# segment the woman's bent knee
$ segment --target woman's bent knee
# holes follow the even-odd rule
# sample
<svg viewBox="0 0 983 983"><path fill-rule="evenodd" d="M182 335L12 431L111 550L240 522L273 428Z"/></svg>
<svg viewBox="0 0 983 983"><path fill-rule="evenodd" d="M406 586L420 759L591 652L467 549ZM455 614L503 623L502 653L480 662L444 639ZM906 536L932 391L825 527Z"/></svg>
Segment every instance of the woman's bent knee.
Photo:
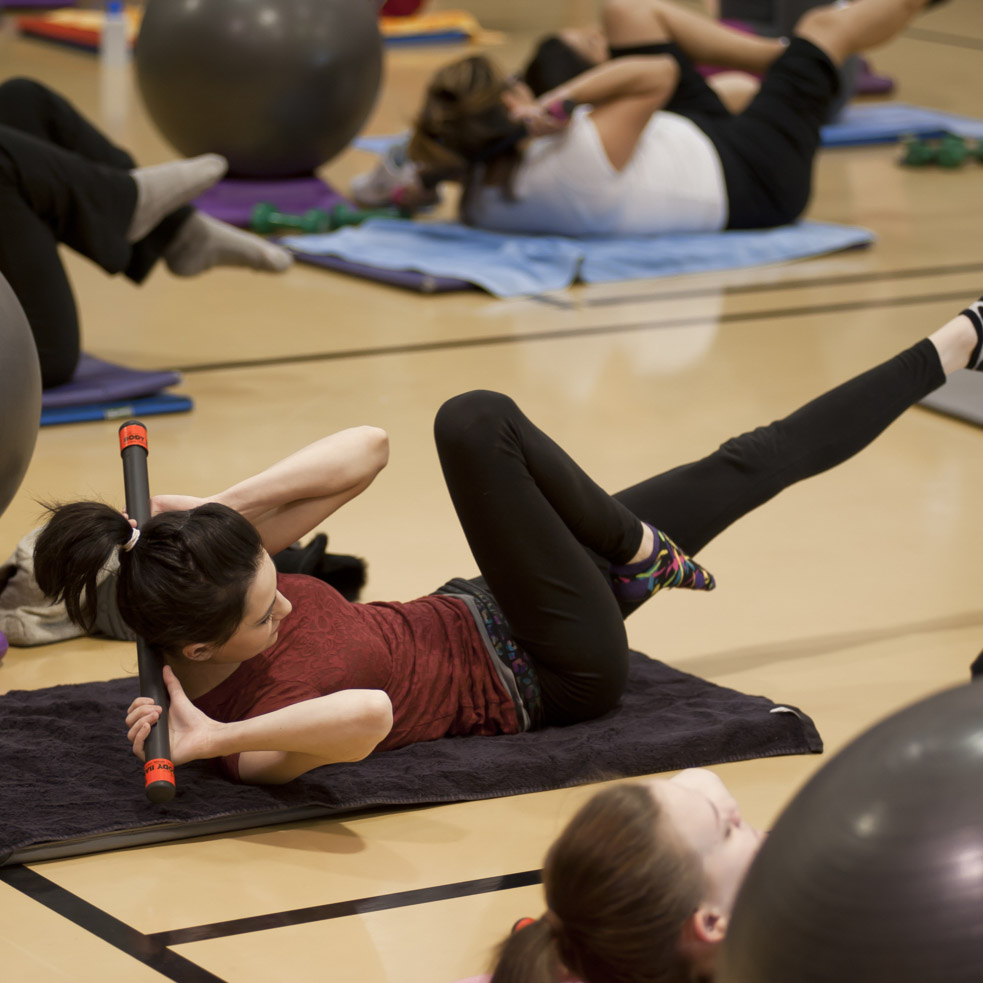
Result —
<svg viewBox="0 0 983 983"><path fill-rule="evenodd" d="M39 105L44 100L48 98L49 90L41 83L31 78L18 76L6 80L0 84L0 113L8 107L19 115L23 115L28 108L34 105ZM0 114L0 124L4 119Z"/></svg>
<svg viewBox="0 0 983 983"><path fill-rule="evenodd" d="M463 442L475 442L500 428L502 421L517 411L517 406L511 398L500 393L486 390L474 390L451 398L442 405L436 415L434 425L435 439L439 447Z"/></svg>

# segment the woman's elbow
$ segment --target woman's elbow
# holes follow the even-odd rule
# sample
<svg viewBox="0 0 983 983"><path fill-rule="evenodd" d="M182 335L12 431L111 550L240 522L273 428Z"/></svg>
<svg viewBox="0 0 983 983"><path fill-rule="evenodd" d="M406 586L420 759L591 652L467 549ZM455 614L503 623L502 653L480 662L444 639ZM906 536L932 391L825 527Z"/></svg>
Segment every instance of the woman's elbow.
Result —
<svg viewBox="0 0 983 983"><path fill-rule="evenodd" d="M370 481L387 465L389 457L389 439L386 431L378 427L366 425L360 428L360 434L363 442L366 477Z"/></svg>
<svg viewBox="0 0 983 983"><path fill-rule="evenodd" d="M361 705L359 709L357 734L353 735L355 739L351 761L363 760L390 734L393 724L393 710L391 700L385 692L380 690L365 690L361 695Z"/></svg>

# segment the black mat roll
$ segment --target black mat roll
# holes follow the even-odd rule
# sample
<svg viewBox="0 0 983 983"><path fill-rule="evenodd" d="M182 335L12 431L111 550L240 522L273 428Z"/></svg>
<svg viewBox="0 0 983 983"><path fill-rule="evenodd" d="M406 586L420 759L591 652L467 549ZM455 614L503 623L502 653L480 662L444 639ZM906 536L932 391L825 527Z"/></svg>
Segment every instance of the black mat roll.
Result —
<svg viewBox="0 0 983 983"><path fill-rule="evenodd" d="M0 698L0 865L74 855L366 809L483 799L572 786L595 781L767 756L822 752L822 741L811 719L796 709L718 686L633 652L627 693L618 709L589 723L516 735L448 738L373 755L361 762L325 766L284 786L248 786L229 783L209 762L196 762L177 768L177 796L168 804L150 804L143 795L141 768L126 742L123 717L139 686L135 678L12 692Z"/></svg>

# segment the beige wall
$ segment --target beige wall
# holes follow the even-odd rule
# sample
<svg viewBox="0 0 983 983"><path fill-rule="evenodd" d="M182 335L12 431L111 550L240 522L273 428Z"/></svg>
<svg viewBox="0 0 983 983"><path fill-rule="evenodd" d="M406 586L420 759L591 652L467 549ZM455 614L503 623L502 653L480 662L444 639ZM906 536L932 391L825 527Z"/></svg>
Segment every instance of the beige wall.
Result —
<svg viewBox="0 0 983 983"><path fill-rule="evenodd" d="M567 25L578 25L594 22L598 19L603 0L430 0L425 9L465 9L474 15L485 28L521 33L539 33ZM680 0L681 4L701 10L705 9L704 0Z"/></svg>
<svg viewBox="0 0 983 983"><path fill-rule="evenodd" d="M522 33L547 31L560 26L588 23L596 19L600 5L599 0L463 0L432 0L426 9L465 9L474 15L483 26L489 29L511 31Z"/></svg>

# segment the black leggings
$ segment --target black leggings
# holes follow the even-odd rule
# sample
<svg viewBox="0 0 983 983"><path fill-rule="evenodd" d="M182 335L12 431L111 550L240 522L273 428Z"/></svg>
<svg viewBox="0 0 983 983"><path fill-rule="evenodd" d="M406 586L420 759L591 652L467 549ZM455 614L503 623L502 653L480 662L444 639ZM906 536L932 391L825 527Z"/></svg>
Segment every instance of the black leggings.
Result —
<svg viewBox="0 0 983 983"><path fill-rule="evenodd" d="M839 464L866 446L905 410L946 381L933 343L925 341L814 400L784 419L732 439L705 458L648 479L611 497L592 481L555 442L534 426L508 397L489 391L469 392L445 402L435 418L435 439L447 486L471 550L516 639L534 663L542 691L546 724L559 725L590 719L615 707L627 679L628 645L623 619L632 609L620 608L609 585L608 565L629 562L641 543L639 518L663 530L683 549L693 555L733 522L794 483Z"/></svg>
<svg viewBox="0 0 983 983"><path fill-rule="evenodd" d="M74 373L80 352L79 323L72 290L57 250L61 242L97 263L109 273L122 273L141 283L192 209L184 207L169 215L140 243L129 245L126 235L136 203L136 186L128 172L136 166L130 155L110 142L59 95L30 79L12 79L0 85L0 273L7 279L25 311L35 339L41 365L43 387L66 383Z"/></svg>

